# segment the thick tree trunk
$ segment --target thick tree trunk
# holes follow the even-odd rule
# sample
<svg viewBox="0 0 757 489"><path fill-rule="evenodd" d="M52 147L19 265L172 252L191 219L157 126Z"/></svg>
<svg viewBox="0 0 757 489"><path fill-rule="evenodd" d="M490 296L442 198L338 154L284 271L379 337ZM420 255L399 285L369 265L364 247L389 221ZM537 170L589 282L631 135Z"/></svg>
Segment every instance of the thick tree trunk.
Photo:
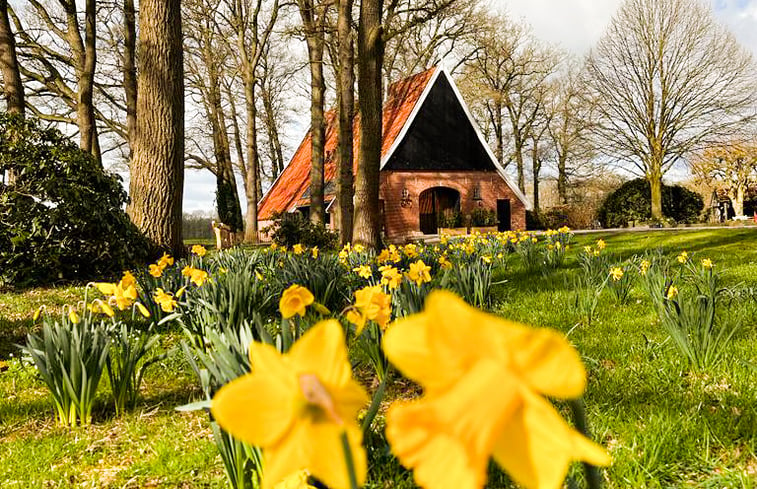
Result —
<svg viewBox="0 0 757 489"><path fill-rule="evenodd" d="M517 167L517 184L519 189L524 193L526 192L525 183L525 172L523 156L523 144L516 137L515 146L515 156Z"/></svg>
<svg viewBox="0 0 757 489"><path fill-rule="evenodd" d="M271 152L272 168L272 176L274 180L284 169L283 154L278 128L276 124L276 118L273 106L272 94L270 90L264 90L261 94L265 116L266 127L268 136L269 146Z"/></svg>
<svg viewBox="0 0 757 489"><path fill-rule="evenodd" d="M647 174L647 179L650 184L651 196L651 217L655 220L663 220L661 191L662 187L662 175L658 172L652 172Z"/></svg>
<svg viewBox="0 0 757 489"><path fill-rule="evenodd" d="M384 45L381 18L383 0L362 0L360 8L360 15L358 35L358 83L360 119L360 139L359 156L355 192L355 206L353 236L353 242L378 250L381 246L381 215L379 203L379 177L382 135L382 79L381 72L384 50Z"/></svg>
<svg viewBox="0 0 757 489"><path fill-rule="evenodd" d="M2 72L4 95L6 99L8 113L17 114L23 117L25 112L24 90L20 74L16 51L15 39L9 21L7 0L0 0L0 68Z"/></svg>
<svg viewBox="0 0 757 489"><path fill-rule="evenodd" d="M744 216L744 205L745 187L745 183L740 183L736 185L735 194L735 198L732 200L735 216Z"/></svg>
<svg viewBox="0 0 757 489"><path fill-rule="evenodd" d="M184 252L181 232L184 167L184 96L183 57L180 0L140 0L139 61L136 138L131 169L130 192L131 201L127 210L133 222L157 245L171 250L176 256L182 256Z"/></svg>
<svg viewBox="0 0 757 489"><path fill-rule="evenodd" d="M323 33L313 32L307 34L307 42L311 79L311 149L310 218L313 223L325 223L324 197L324 147L325 137L324 104L325 83L323 75L323 64L324 44Z"/></svg>
<svg viewBox="0 0 757 489"><path fill-rule="evenodd" d="M504 139L502 123L502 105L501 101L497 99L494 103L494 113L491 121L494 129L496 141L495 156L498 162L502 165L504 165Z"/></svg>
<svg viewBox="0 0 757 489"><path fill-rule="evenodd" d="M127 133L130 157L133 155L136 130L137 85L136 62L136 18L134 0L124 0L124 50L122 62L123 64L123 82L125 95L126 115Z"/></svg>
<svg viewBox="0 0 757 489"><path fill-rule="evenodd" d="M343 245L352 241L354 205L353 201L354 191L353 158L354 86L354 52L351 22L353 0L340 0L338 11L338 28L339 50L338 54L339 64L338 81L337 85L339 109L338 128L338 184L337 188L338 208L338 225L340 232L340 240Z"/></svg>

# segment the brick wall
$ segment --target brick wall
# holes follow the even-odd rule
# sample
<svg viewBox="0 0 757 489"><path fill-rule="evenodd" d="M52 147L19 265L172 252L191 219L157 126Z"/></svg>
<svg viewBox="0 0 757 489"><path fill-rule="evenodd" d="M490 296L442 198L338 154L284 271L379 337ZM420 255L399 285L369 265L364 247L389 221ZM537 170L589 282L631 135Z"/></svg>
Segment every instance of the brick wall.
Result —
<svg viewBox="0 0 757 489"><path fill-rule="evenodd" d="M496 210L496 199L510 199L511 213L511 230L525 229L525 206L509 187L497 172L473 171L443 172L409 172L381 171L380 197L383 201L385 231L389 240L398 241L420 234L420 226L418 202L419 196L424 190L434 187L447 187L460 191L460 208L462 214L468 216L476 206ZM477 184L480 188L480 201L473 200L473 193ZM403 188L408 190L408 198L403 203L402 194Z"/></svg>

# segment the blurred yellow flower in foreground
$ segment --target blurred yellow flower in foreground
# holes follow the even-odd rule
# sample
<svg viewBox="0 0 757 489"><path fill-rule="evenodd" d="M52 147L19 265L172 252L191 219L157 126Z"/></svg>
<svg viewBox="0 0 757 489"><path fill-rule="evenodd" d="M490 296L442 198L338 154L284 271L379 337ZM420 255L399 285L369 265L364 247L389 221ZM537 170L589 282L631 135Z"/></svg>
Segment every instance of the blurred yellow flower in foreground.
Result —
<svg viewBox="0 0 757 489"><path fill-rule="evenodd" d="M431 280L430 272L431 268L425 264L421 259L409 265L409 271L405 274L411 282L415 282L417 286L421 286L423 283L430 282Z"/></svg>
<svg viewBox="0 0 757 489"><path fill-rule="evenodd" d="M192 245L191 252L194 254L200 257L204 257L207 253L207 251L205 247L199 244Z"/></svg>
<svg viewBox="0 0 757 489"><path fill-rule="evenodd" d="M356 325L358 335L361 333L367 321L370 320L375 321L383 331L391 317L391 296L385 293L380 285L368 286L354 292L355 302L353 306L346 314L347 320Z"/></svg>
<svg viewBox="0 0 757 489"><path fill-rule="evenodd" d="M604 450L570 427L545 397L572 398L582 395L586 385L586 374L579 355L561 334L547 329L533 329L489 315L469 306L451 292L437 291L429 295L424 312L396 321L386 332L383 345L388 358L406 376L420 383L425 395L416 401L395 404L388 410L386 433L394 453L405 466L413 469L416 482L426 489L470 489L484 487L490 455L515 481L527 488L552 489L560 488L571 460L582 460L597 465L608 465L611 459Z"/></svg>
<svg viewBox="0 0 757 489"><path fill-rule="evenodd" d="M346 431L355 464L358 485L364 484L366 473L366 455L361 445L362 432L356 421L358 412L369 400L363 388L353 379L342 328L336 320L328 320L319 323L309 330L283 355L270 345L254 342L250 346L251 373L232 381L217 392L213 400L211 411L220 426L236 438L262 448L264 462L263 489L271 488L295 473L305 470L333 489L347 489L350 484L340 435Z"/></svg>
<svg viewBox="0 0 757 489"><path fill-rule="evenodd" d="M282 293L279 304L279 308L283 318L288 319L299 313L301 317L305 315L307 306L313 304L314 300L313 294L306 288L296 284L293 284Z"/></svg>

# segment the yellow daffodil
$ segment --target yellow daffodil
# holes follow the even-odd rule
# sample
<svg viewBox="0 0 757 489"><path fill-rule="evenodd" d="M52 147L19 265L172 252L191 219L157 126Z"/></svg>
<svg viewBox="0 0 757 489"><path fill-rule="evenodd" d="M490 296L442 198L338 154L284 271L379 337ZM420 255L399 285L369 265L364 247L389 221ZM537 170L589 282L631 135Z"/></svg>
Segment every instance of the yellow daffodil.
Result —
<svg viewBox="0 0 757 489"><path fill-rule="evenodd" d="M36 309L33 315L32 319L36 322L40 317L44 306L40 306L40 307Z"/></svg>
<svg viewBox="0 0 757 489"><path fill-rule="evenodd" d="M592 254L593 250L591 246L585 246L584 245L583 250L586 254Z"/></svg>
<svg viewBox="0 0 757 489"><path fill-rule="evenodd" d="M74 324L78 324L80 321L80 319L74 308L71 308L68 315L70 322Z"/></svg>
<svg viewBox="0 0 757 489"><path fill-rule="evenodd" d="M708 269L712 269L714 265L711 259L707 258L701 260L701 264L703 268Z"/></svg>
<svg viewBox="0 0 757 489"><path fill-rule="evenodd" d="M263 281L264 279L264 275L257 270L255 272L255 276L258 281Z"/></svg>
<svg viewBox="0 0 757 489"><path fill-rule="evenodd" d="M136 302L135 305L140 313L141 313L143 317L148 318L150 317L150 313L148 309L142 304L140 302Z"/></svg>
<svg viewBox="0 0 757 489"><path fill-rule="evenodd" d="M113 317L115 313L109 304L98 299L96 299L89 305L86 307L94 314L101 313L106 315L110 317Z"/></svg>
<svg viewBox="0 0 757 489"><path fill-rule="evenodd" d="M622 268L618 267L612 267L610 270L609 275L612 277L613 281L620 281L624 274L624 272Z"/></svg>
<svg viewBox="0 0 757 489"><path fill-rule="evenodd" d="M558 229L559 234L560 233L563 234L567 234L570 232L570 228L568 226L564 226Z"/></svg>
<svg viewBox="0 0 757 489"><path fill-rule="evenodd" d="M119 310L125 310L130 307L137 300L138 294L134 285L129 285L125 288L122 280L116 286L113 292L112 299Z"/></svg>
<svg viewBox="0 0 757 489"><path fill-rule="evenodd" d="M338 256L341 262L346 262L347 259L349 255L349 251L344 249L343 249L339 252Z"/></svg>
<svg viewBox="0 0 757 489"><path fill-rule="evenodd" d="M208 278L208 273L201 269L194 268L190 266L187 266L182 269L182 275L183 275L189 278L191 282L198 286L202 286Z"/></svg>
<svg viewBox="0 0 757 489"><path fill-rule="evenodd" d="M645 259L641 261L640 266L640 271L641 275L646 275L646 274L649 269L651 265L650 261Z"/></svg>
<svg viewBox="0 0 757 489"><path fill-rule="evenodd" d="M174 264L174 258L166 253L165 252L159 260L158 260L157 264L163 269Z"/></svg>
<svg viewBox="0 0 757 489"><path fill-rule="evenodd" d="M370 266L368 265L362 265L357 267L353 268L354 273L355 272L361 277L365 279L370 279L372 276L372 270Z"/></svg>
<svg viewBox="0 0 757 489"><path fill-rule="evenodd" d="M341 439L342 433L346 432L353 457L358 486L364 484L366 473L366 456L361 444L362 432L356 421L358 412L369 400L363 388L353 379L342 328L336 320L319 322L309 330L283 356L271 345L254 342L250 346L251 373L234 380L220 389L213 399L211 412L221 427L236 438L262 448L265 469L262 483L263 489L270 489L293 474L305 470L333 489L347 489L350 485Z"/></svg>
<svg viewBox="0 0 757 489"><path fill-rule="evenodd" d="M378 254L376 258L376 262L380 264L389 261L390 257L390 253L388 249L385 248Z"/></svg>
<svg viewBox="0 0 757 489"><path fill-rule="evenodd" d="M562 247L562 243L560 241L556 241L554 245L556 249L560 250Z"/></svg>
<svg viewBox="0 0 757 489"><path fill-rule="evenodd" d="M668 289L666 293L666 299L671 300L675 298L678 294L678 290L676 286L672 285L668 288Z"/></svg>
<svg viewBox="0 0 757 489"><path fill-rule="evenodd" d="M431 268L425 264L421 259L415 262L410 264L409 270L406 274L407 278L412 282L416 283L416 285L420 287L424 283L431 281L430 270Z"/></svg>
<svg viewBox="0 0 757 489"><path fill-rule="evenodd" d="M603 251L606 247L606 244L604 240L600 239L596 242L596 248L601 251L602 249Z"/></svg>
<svg viewBox="0 0 757 489"><path fill-rule="evenodd" d="M132 273L128 271L124 271L123 274L122 278L120 282L122 287L127 288L131 286L137 287L137 281L133 274Z"/></svg>
<svg viewBox="0 0 757 489"><path fill-rule="evenodd" d="M154 295L154 299L157 304L160 305L162 312L172 312L177 304L174 295L169 292L165 292L162 288L156 288Z"/></svg>
<svg viewBox="0 0 757 489"><path fill-rule="evenodd" d="M677 261L682 264L685 263L688 259L688 254L686 251L682 251L677 257Z"/></svg>
<svg viewBox="0 0 757 489"><path fill-rule="evenodd" d="M383 292L382 288L379 284L375 286L368 286L355 291L355 303L346 315L347 320L356 325L356 330L358 335L361 333L367 321L371 320L377 323L382 330L384 330L391 317L391 296Z"/></svg>
<svg viewBox="0 0 757 489"><path fill-rule="evenodd" d="M405 466L413 469L416 482L425 489L471 489L484 487L490 456L518 483L529 489L553 489L561 486L571 460L581 460L597 465L606 465L611 461L605 451L570 427L545 397L572 398L580 396L586 388L586 374L579 355L562 334L546 329L534 329L504 320L471 307L455 295L446 291L435 291L428 298L424 312L396 321L385 333L383 345L389 360L406 376L420 383L425 394L419 400L394 404L388 411L386 433L394 453Z"/></svg>
<svg viewBox="0 0 757 489"><path fill-rule="evenodd" d="M438 257L438 262L441 268L445 270L451 270L453 266L451 262L447 257L446 255L442 255Z"/></svg>
<svg viewBox="0 0 757 489"><path fill-rule="evenodd" d="M413 258L418 256L418 254L417 245L411 243L406 245L405 245L403 249L405 255L409 258Z"/></svg>
<svg viewBox="0 0 757 489"><path fill-rule="evenodd" d="M380 266L379 270L382 275L381 284L387 286L391 290L398 288L402 281L402 274L395 267L388 265Z"/></svg>
<svg viewBox="0 0 757 489"><path fill-rule="evenodd" d="M200 257L204 257L207 253L207 251L205 247L199 244L192 245L191 252L194 254Z"/></svg>
<svg viewBox="0 0 757 489"><path fill-rule="evenodd" d="M306 288L296 284L293 284L282 293L279 304L279 308L283 318L288 319L299 313L301 317L305 315L307 306L313 304L314 300L313 294Z"/></svg>
<svg viewBox="0 0 757 489"><path fill-rule="evenodd" d="M150 265L149 266L149 274L156 278L158 278L162 276L163 272L163 268L156 264L152 264Z"/></svg>
<svg viewBox="0 0 757 489"><path fill-rule="evenodd" d="M316 489L307 483L308 479L308 473L305 469L292 474L276 484L273 489Z"/></svg>
<svg viewBox="0 0 757 489"><path fill-rule="evenodd" d="M489 255L482 255L481 258L483 262L487 264L491 264L492 262L492 257Z"/></svg>
<svg viewBox="0 0 757 489"><path fill-rule="evenodd" d="M104 295L109 296L113 295L115 293L116 285L115 283L98 282L93 284L97 289L99 291Z"/></svg>
<svg viewBox="0 0 757 489"><path fill-rule="evenodd" d="M295 255L300 255L304 253L304 247L300 244L294 244L292 250Z"/></svg>
<svg viewBox="0 0 757 489"><path fill-rule="evenodd" d="M361 253L365 251L365 247L364 246L360 244L355 244L352 249L356 253Z"/></svg>
<svg viewBox="0 0 757 489"><path fill-rule="evenodd" d="M319 254L319 248L316 246L311 249L312 257L315 259L317 259Z"/></svg>

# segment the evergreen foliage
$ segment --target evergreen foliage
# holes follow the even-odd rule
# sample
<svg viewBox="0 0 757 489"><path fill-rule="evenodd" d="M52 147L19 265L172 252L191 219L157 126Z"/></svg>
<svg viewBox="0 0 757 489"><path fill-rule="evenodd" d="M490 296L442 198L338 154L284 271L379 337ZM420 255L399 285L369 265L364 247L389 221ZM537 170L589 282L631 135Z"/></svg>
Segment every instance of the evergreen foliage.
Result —
<svg viewBox="0 0 757 489"><path fill-rule="evenodd" d="M45 129L37 121L1 113L0 118L0 172L4 177L0 186L0 284L18 286L50 283L57 280L82 280L107 277L119 273L145 258L148 251L148 242L130 221L123 209L128 199L119 176L106 173L88 153L84 152L56 129Z"/></svg>

